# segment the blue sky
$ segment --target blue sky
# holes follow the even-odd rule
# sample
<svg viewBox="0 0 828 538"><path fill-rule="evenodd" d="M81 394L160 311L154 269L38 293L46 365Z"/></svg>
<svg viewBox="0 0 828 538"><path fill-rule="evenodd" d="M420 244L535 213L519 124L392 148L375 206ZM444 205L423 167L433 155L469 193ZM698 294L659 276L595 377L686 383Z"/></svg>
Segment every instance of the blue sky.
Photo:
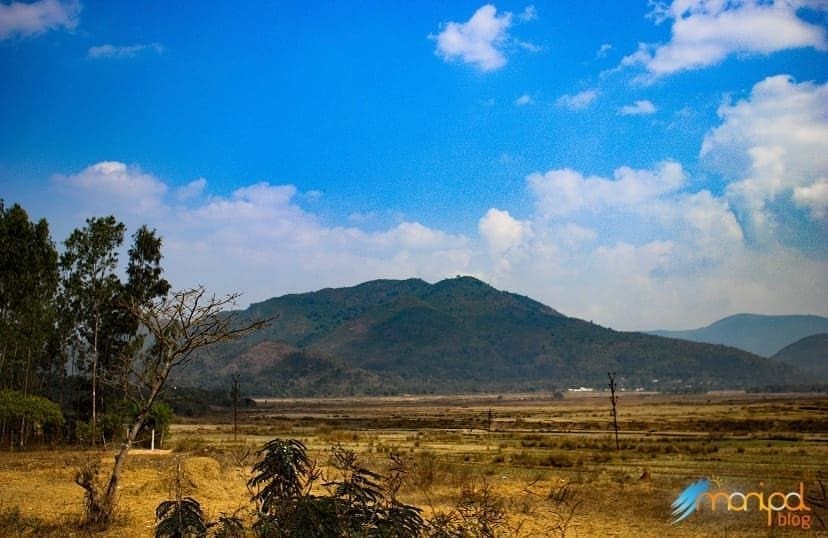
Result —
<svg viewBox="0 0 828 538"><path fill-rule="evenodd" d="M432 281L458 274L473 274L501 288L527 294L567 313L621 329L681 328L701 325L735 312L828 314L828 8L822 0L750 1L463 3L246 3L88 2L41 0L0 4L0 197L50 221L57 243L88 216L113 213L133 229L145 222L165 237L166 271L177 288L202 282L219 292L242 290L245 303L284 293L354 284L368 279L419 277Z"/></svg>

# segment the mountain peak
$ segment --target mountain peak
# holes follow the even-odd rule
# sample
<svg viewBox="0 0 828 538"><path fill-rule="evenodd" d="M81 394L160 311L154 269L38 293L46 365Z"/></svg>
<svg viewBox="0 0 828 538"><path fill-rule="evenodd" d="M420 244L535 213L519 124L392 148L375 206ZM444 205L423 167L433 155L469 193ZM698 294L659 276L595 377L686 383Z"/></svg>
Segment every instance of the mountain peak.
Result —
<svg viewBox="0 0 828 538"><path fill-rule="evenodd" d="M703 390L715 387L746 387L797 379L795 370L737 349L614 331L578 319L567 317L531 298L499 290L472 276L458 276L431 284L420 279L376 280L345 288L327 288L313 292L280 296L251 306L246 316L276 317L270 326L234 344L216 348L211 357L219 372L248 371L246 382L262 395L286 395L405 392L555 389L570 385L604 386L607 371L616 371L627 387L647 387L660 389Z"/></svg>

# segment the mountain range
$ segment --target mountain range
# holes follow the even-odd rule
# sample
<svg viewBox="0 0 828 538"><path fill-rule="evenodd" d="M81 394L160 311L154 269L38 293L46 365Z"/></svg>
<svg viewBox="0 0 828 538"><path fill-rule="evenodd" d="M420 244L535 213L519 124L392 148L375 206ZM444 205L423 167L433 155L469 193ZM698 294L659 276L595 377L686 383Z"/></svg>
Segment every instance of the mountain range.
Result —
<svg viewBox="0 0 828 538"><path fill-rule="evenodd" d="M244 319L275 318L267 328L238 341L212 348L177 375L178 382L206 386L226 383L231 375L237 375L250 395L293 396L561 389L570 386L605 386L608 372L616 372L622 387L679 390L701 390L715 388L745 388L777 384L801 383L810 381L794 367L732 347L682 340L635 332L620 332L568 316L527 297L498 290L473 277L458 277L431 284L419 279L370 281L357 286L281 296L254 304L237 314Z"/></svg>
<svg viewBox="0 0 828 538"><path fill-rule="evenodd" d="M765 357L770 357L785 347L805 337L820 333L828 333L828 318L814 315L775 315L737 314L717 321L705 327L691 330L667 331L651 331L650 334L693 341L726 345L740 348Z"/></svg>

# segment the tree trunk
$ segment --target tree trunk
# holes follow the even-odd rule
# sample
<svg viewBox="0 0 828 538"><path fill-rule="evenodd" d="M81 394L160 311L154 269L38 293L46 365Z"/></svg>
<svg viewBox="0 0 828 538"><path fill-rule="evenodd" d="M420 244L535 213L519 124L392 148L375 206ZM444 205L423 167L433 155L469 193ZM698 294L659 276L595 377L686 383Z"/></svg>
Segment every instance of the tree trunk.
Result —
<svg viewBox="0 0 828 538"><path fill-rule="evenodd" d="M124 442L115 458L115 463L104 493L102 501L102 506L110 519L114 511L117 500L117 495L118 485L126 457L139 432L150 412L154 401L160 392L169 374L172 364L168 361L160 374L156 379L149 395L132 425Z"/></svg>
<svg viewBox="0 0 828 538"><path fill-rule="evenodd" d="M97 378L98 350L98 341L99 319L96 314L93 335L93 353L92 376L92 384L91 391L92 399L91 434L92 445L96 446L96 421L97 415L96 410L96 400L97 396L96 392Z"/></svg>
<svg viewBox="0 0 828 538"><path fill-rule="evenodd" d="M31 360L31 343L27 347L27 357L24 377L23 392L24 399L28 395ZM21 449L23 449L25 445L26 421L25 417L21 417L20 439L19 444Z"/></svg>

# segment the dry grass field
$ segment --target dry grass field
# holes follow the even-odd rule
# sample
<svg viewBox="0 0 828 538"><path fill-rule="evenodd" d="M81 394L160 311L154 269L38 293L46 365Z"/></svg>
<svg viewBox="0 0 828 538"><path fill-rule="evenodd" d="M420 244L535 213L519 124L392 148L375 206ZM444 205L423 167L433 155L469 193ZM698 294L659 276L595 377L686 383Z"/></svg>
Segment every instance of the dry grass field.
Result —
<svg viewBox="0 0 828 538"><path fill-rule="evenodd" d="M828 536L817 517L827 520L820 482L828 483L828 397L821 395L775 395L723 394L686 396L622 393L619 400L620 451L612 435L608 394L568 393L563 401L544 394L440 397L260 400L256 409L243 411L236 441L229 416L175 423L164 450L131 452L121 489L119 521L107 536L152 536L155 505L170 497L177 467L181 466L184 492L198 499L210 517L236 512L249 522L251 505L246 485L257 448L274 436L302 440L329 477L336 473L328 464L332 447L340 446L357 451L366 466L381 473L389 468L389 454L399 454L407 467L401 500L421 507L425 516L456 510L463 499L490 510L501 536ZM82 490L72 482L75 471L86 462L101 461L102 476L112 463L112 451L41 450L23 453L0 451L0 525L3 536L85 536L76 524L81 512ZM671 503L684 488L699 478L710 478L723 491L796 492L801 481L811 500L811 529L768 526L763 512L700 511L677 525L671 525Z"/></svg>

